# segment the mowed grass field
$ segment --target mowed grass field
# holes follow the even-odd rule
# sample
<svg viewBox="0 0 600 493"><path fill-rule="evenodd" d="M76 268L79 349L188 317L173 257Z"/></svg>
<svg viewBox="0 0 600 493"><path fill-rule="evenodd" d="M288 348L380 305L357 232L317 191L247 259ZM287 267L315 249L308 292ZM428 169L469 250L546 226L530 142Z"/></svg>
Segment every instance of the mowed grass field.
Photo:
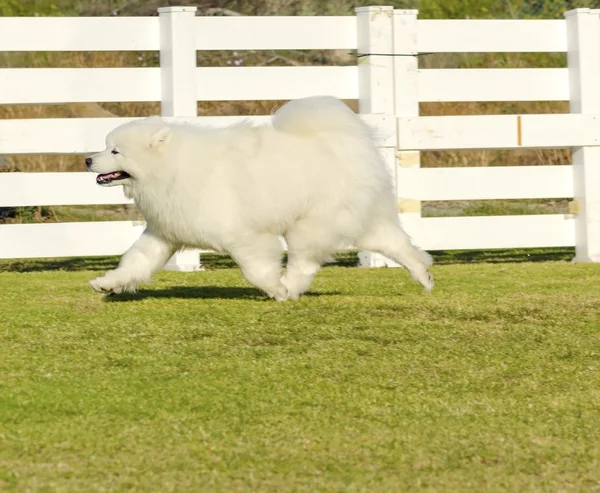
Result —
<svg viewBox="0 0 600 493"><path fill-rule="evenodd" d="M238 270L225 261L209 260L209 270L195 274L160 272L152 284L137 294L104 299L87 288L87 280L115 264L115 259L0 263L0 491L61 492L139 491L144 492L583 492L600 491L600 265L568 264L567 255L559 252L543 262L514 262L528 257L483 253L477 261L469 254L437 255L435 292L425 296L401 269L353 269L351 258L321 271L310 294L298 302L278 303L266 299L244 282Z"/></svg>

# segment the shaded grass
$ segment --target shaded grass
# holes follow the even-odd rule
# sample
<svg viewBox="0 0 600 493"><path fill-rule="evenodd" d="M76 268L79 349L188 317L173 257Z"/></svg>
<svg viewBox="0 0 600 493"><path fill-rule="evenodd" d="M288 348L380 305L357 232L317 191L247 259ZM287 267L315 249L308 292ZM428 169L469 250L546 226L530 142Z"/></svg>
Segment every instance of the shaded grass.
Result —
<svg viewBox="0 0 600 493"><path fill-rule="evenodd" d="M576 250L572 247L559 248L470 250L438 251L431 252L436 265L469 263L473 264L482 263L507 263L530 262L569 262L574 258ZM53 271L103 271L114 268L118 263L119 257L71 257L69 258L37 259L13 259L0 261L0 272L30 272ZM228 256L208 253L201 255L201 262L204 268L210 270L235 268L237 264ZM341 267L356 267L358 262L357 251L348 251L337 254L334 262L329 265Z"/></svg>
<svg viewBox="0 0 600 493"><path fill-rule="evenodd" d="M328 267L317 277L312 294L296 303L272 303L243 282L238 269L222 268L191 274L161 272L151 286L136 294L106 302L85 287L86 281L114 263L114 259L77 259L80 265L63 263L59 270L36 271L34 260L0 272L0 489L8 491L367 491L597 491L600 487L600 373L600 338L596 287L600 279L599 267L562 262L436 265L437 286L432 296L425 296L402 270Z"/></svg>

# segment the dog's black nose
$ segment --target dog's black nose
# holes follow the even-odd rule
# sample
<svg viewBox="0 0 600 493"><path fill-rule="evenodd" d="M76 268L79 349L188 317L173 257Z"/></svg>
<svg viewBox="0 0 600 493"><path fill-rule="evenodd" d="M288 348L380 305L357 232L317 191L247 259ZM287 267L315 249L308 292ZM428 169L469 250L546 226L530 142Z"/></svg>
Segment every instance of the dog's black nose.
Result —
<svg viewBox="0 0 600 493"><path fill-rule="evenodd" d="M89 158L89 157L85 159L85 163L88 168L92 165L92 158Z"/></svg>

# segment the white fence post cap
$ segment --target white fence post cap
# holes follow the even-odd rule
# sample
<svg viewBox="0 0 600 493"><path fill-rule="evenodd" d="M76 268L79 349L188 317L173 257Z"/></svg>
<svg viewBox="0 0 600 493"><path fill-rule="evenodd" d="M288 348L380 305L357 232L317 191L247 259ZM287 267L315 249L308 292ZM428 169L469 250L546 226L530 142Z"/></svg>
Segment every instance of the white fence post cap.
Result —
<svg viewBox="0 0 600 493"><path fill-rule="evenodd" d="M393 11L395 7L391 6L369 6L365 7L359 7L355 8L355 12L357 13L368 12L384 12Z"/></svg>
<svg viewBox="0 0 600 493"><path fill-rule="evenodd" d="M193 6L175 6L171 7L164 7L158 8L158 14L167 13L190 12L197 12L197 7Z"/></svg>
<svg viewBox="0 0 600 493"><path fill-rule="evenodd" d="M575 15L588 14L595 13L589 8L576 8L578 9L574 9L564 12L564 17L569 17Z"/></svg>

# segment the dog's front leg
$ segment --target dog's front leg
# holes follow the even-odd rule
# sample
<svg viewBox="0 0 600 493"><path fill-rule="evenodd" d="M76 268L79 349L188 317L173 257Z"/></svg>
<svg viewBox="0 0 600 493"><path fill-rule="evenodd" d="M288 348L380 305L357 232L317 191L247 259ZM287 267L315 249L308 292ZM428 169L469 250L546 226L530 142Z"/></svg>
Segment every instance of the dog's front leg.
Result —
<svg viewBox="0 0 600 493"><path fill-rule="evenodd" d="M110 293L133 292L141 284L149 282L152 275L163 267L177 249L177 247L153 233L147 228L141 236L122 257L117 268L108 272L104 275L89 282L90 286L96 291L103 293Z"/></svg>

